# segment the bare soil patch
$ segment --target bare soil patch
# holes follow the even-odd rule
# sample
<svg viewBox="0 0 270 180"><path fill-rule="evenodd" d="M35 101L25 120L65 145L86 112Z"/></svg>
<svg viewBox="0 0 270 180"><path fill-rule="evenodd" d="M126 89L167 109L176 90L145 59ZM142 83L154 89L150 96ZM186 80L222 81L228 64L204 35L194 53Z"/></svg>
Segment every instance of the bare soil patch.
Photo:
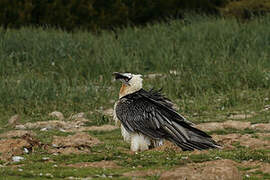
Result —
<svg viewBox="0 0 270 180"><path fill-rule="evenodd" d="M148 170L143 170L139 171L141 170L127 172L122 175L124 176L133 177L137 177L152 176L156 176L154 175L158 176L161 175L162 171L162 170L155 169L155 170L150 169Z"/></svg>
<svg viewBox="0 0 270 180"><path fill-rule="evenodd" d="M10 131L0 134L0 138L8 138L21 137L27 134L31 135L29 136L33 136L37 135L35 133L31 131L21 130L14 130Z"/></svg>
<svg viewBox="0 0 270 180"><path fill-rule="evenodd" d="M238 164L239 167L247 168L248 167L252 168L246 172L248 173L252 173L258 171L260 171L266 174L268 174L266 173L270 174L270 164L268 163L257 161L244 161Z"/></svg>
<svg viewBox="0 0 270 180"><path fill-rule="evenodd" d="M106 161L102 160L104 161L94 162L83 162L72 164L66 165L64 165L68 167L81 168L93 167L96 168L109 168L111 169L116 168L120 168L120 166L118 166L115 162L111 161Z"/></svg>
<svg viewBox="0 0 270 180"><path fill-rule="evenodd" d="M16 127L15 128L20 130L31 129L39 129L43 131L52 130L60 130L66 132L73 132L92 131L111 131L118 128L118 127L111 125L93 126L84 126L86 122L89 122L90 120L83 117L80 117L80 114L78 115L77 116L70 118L74 120L66 121L55 120L47 121L41 121L33 123L27 123L23 125L16 125Z"/></svg>
<svg viewBox="0 0 270 180"><path fill-rule="evenodd" d="M172 170L162 173L160 180L173 180L180 179L197 180L199 179L204 180L242 180L241 175L236 166L237 165L235 161L224 159L226 160L219 160L200 163L192 163L185 165L187 166L182 166Z"/></svg>
<svg viewBox="0 0 270 180"><path fill-rule="evenodd" d="M179 147L173 143L169 141L165 140L163 145L152 149L150 150L155 151L169 151L171 150L176 152L180 152L182 151L180 147Z"/></svg>
<svg viewBox="0 0 270 180"><path fill-rule="evenodd" d="M58 153L67 154L76 153L74 154L90 152L90 148L100 143L101 143L98 139L90 136L89 134L85 133L77 133L74 135L70 135L66 137L64 137L54 136L54 138L52 144L52 148L48 151L51 153Z"/></svg>
<svg viewBox="0 0 270 180"><path fill-rule="evenodd" d="M33 137L29 134L25 134L20 137L21 138L13 139L4 139L0 140L0 159L4 161L10 160L13 156L16 156L21 155L25 153L33 152L37 147L39 148L43 148L43 149L47 148L47 145L42 144L41 142Z"/></svg>
<svg viewBox="0 0 270 180"><path fill-rule="evenodd" d="M31 146L26 140L22 139L3 139L5 140L0 140L0 155L1 153L0 159L4 161L9 160L10 160L12 156L17 156L23 154L23 148L30 148Z"/></svg>
<svg viewBox="0 0 270 180"><path fill-rule="evenodd" d="M270 123L257 123L259 124L255 124L251 125L252 130L253 129L256 129L264 131L270 131Z"/></svg>
<svg viewBox="0 0 270 180"><path fill-rule="evenodd" d="M238 143L239 143L239 145L254 149L261 148L265 149L270 148L270 142L262 138L264 137L263 133L260 133L259 137L263 137L261 138L253 138L251 134L243 134L245 135L235 133L234 134L220 135L213 135L213 139L215 139L219 144L223 145L225 149L231 149L236 148L232 145ZM267 133L266 134L267 136Z"/></svg>
<svg viewBox="0 0 270 180"><path fill-rule="evenodd" d="M74 129L79 128L79 127L84 125L85 122L89 121L88 119L80 118L75 121L61 121L57 120L45 121L40 121L33 123L27 123L23 125L18 125L14 128L19 129L39 129L46 128L47 130L54 129L61 129L65 130L70 129Z"/></svg>
<svg viewBox="0 0 270 180"><path fill-rule="evenodd" d="M227 121L218 123L218 122L203 123L201 124L196 125L195 127L204 131L213 131L221 129L230 128L236 129L243 130L247 128L251 127L251 123L249 122L245 122L229 120Z"/></svg>
<svg viewBox="0 0 270 180"><path fill-rule="evenodd" d="M117 126L109 125L103 125L101 126L85 126L77 128L75 128L67 130L67 132L75 132L90 131L110 131L114 130L118 128Z"/></svg>
<svg viewBox="0 0 270 180"><path fill-rule="evenodd" d="M229 119L245 119L250 118L254 116L254 114L233 114L229 116Z"/></svg>

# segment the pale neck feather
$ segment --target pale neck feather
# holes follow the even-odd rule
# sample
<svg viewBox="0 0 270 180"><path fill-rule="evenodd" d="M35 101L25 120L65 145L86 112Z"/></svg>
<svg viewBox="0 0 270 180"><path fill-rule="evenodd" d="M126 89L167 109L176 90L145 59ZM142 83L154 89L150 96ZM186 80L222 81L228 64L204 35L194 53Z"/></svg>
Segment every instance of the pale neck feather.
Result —
<svg viewBox="0 0 270 180"><path fill-rule="evenodd" d="M131 94L140 90L141 88L142 90L142 84L143 78L142 80L141 75L133 75L132 79L129 81L129 85L123 84L122 85L121 90L120 88L119 99L129 94Z"/></svg>

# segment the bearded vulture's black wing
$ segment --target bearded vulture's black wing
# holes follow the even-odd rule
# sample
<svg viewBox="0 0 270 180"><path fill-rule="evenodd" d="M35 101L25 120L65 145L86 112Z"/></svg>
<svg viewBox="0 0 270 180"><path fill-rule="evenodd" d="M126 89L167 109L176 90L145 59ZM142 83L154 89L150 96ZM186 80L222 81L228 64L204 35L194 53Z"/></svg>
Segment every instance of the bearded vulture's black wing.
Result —
<svg viewBox="0 0 270 180"><path fill-rule="evenodd" d="M123 125L127 131L132 132L141 133L154 139L158 139L163 138L170 140L176 144L184 150L205 149L218 147L218 145L213 141L211 137L204 132L191 126L191 123L186 120L172 108L172 103L166 98L161 95L159 91L152 91L154 90L146 91L142 89L136 92L125 96L120 99L116 107L116 115Z"/></svg>

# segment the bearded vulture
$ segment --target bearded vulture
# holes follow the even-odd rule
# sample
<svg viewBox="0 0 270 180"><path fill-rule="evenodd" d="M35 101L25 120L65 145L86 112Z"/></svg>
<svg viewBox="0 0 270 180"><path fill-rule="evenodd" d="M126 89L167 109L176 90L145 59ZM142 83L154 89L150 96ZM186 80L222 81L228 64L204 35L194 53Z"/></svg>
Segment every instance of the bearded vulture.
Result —
<svg viewBox="0 0 270 180"><path fill-rule="evenodd" d="M142 80L141 75L128 73L121 73L115 72L114 74L116 80L120 80L122 84L119 95L119 99L114 106L114 119L117 124L121 126L121 132L124 140L131 144L130 150L135 151L142 151L162 145L164 139L168 140L174 143L183 150L193 150L197 149L200 150L212 148L219 148L220 146L206 133L192 126L193 124L187 120L173 109L172 102L163 96L160 91L155 91L153 90L147 91L142 88Z"/></svg>

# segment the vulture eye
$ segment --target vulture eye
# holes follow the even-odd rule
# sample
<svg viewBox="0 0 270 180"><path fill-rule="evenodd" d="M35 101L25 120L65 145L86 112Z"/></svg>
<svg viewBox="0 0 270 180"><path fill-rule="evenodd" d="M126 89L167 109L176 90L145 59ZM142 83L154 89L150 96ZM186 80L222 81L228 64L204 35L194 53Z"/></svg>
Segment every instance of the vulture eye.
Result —
<svg viewBox="0 0 270 180"><path fill-rule="evenodd" d="M123 79L127 82L131 79L128 78Z"/></svg>

